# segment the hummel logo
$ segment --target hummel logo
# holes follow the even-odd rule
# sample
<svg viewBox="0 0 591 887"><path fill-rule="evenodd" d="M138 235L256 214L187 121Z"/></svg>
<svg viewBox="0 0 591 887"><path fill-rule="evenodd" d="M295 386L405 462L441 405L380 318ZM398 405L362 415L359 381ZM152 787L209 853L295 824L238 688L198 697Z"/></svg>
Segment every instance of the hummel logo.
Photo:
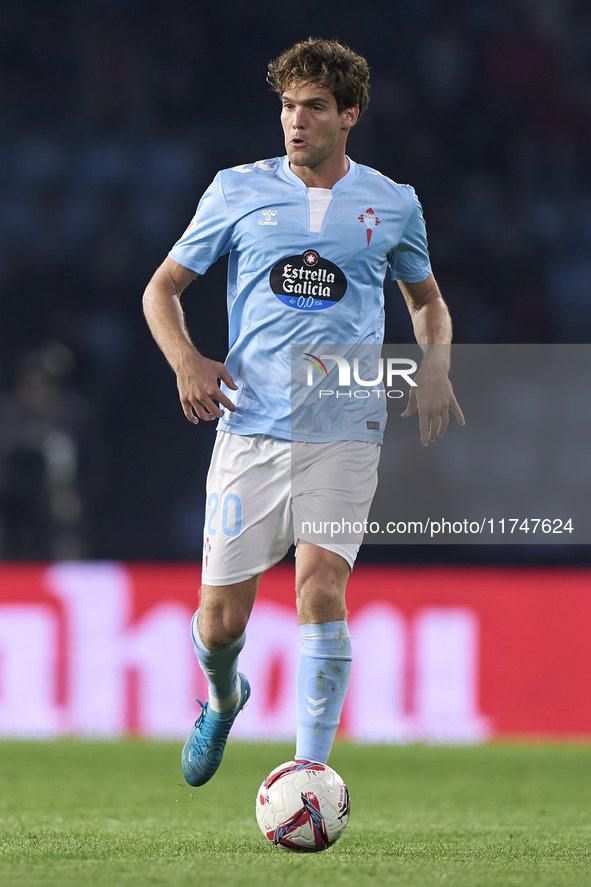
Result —
<svg viewBox="0 0 591 887"><path fill-rule="evenodd" d="M263 226L268 225L275 226L279 225L277 221L273 221L273 218L277 215L277 211L271 210L266 209L261 211L265 219L264 222L259 220L258 223L259 226Z"/></svg>
<svg viewBox="0 0 591 887"><path fill-rule="evenodd" d="M325 707L313 709L309 706L311 705L315 706L319 706L327 701L327 697L315 700L308 696L307 701L311 704L307 707L308 713L312 715L313 717L317 717L324 713Z"/></svg>

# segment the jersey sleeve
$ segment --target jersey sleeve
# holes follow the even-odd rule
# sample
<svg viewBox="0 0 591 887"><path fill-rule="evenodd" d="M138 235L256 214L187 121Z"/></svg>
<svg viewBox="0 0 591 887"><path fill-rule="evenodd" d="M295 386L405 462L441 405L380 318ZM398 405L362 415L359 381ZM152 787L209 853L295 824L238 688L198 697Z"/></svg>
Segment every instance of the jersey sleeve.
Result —
<svg viewBox="0 0 591 887"><path fill-rule="evenodd" d="M204 274L217 259L230 251L232 244L232 231L227 203L222 186L220 174L219 173L201 198L194 217L185 232L172 249L169 254L175 261L199 274Z"/></svg>
<svg viewBox="0 0 591 887"><path fill-rule="evenodd" d="M417 283L427 278L431 272L425 224L421 205L413 189L408 186L412 194L412 202L410 214L407 220L399 242L390 253L389 260L392 280L400 280L410 283Z"/></svg>

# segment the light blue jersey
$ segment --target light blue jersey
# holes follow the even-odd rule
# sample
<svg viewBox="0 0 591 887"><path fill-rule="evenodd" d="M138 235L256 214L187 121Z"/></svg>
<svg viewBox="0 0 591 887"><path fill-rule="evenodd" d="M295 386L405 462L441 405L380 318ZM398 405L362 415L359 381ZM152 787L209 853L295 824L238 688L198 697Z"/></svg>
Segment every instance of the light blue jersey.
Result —
<svg viewBox="0 0 591 887"><path fill-rule="evenodd" d="M227 411L219 423L220 430L246 435L260 433L279 438L323 442L348 439L381 443L385 421L384 398L359 399L321 430L291 429L291 343L381 345L384 333L383 281L389 265L393 278L412 283L424 280L431 273L422 208L411 186L397 184L376 171L351 161L348 173L335 184L320 232L311 232L307 186L291 170L286 156L220 171L201 199L192 223L170 253L172 259L201 275L221 256L229 253L227 301L229 320L229 353L225 363L239 391L222 390L237 405L234 413Z"/></svg>

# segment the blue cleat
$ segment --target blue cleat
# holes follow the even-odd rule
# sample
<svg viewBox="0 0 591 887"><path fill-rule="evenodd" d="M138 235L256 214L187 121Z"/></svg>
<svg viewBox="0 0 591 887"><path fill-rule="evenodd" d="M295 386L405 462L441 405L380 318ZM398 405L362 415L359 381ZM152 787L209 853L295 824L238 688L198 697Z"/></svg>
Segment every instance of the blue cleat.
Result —
<svg viewBox="0 0 591 887"><path fill-rule="evenodd" d="M241 692L239 704L232 710L220 713L212 711L208 703L204 704L197 700L202 707L200 715L186 741L182 752L181 763L184 779L192 786L203 786L215 773L221 763L228 735L236 717L250 697L250 685L245 676L239 673Z"/></svg>

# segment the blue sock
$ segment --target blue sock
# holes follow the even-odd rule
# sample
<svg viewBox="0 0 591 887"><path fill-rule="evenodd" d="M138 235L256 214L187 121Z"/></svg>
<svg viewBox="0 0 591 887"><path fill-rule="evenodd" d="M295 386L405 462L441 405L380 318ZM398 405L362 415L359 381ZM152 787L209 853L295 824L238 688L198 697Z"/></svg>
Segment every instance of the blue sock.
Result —
<svg viewBox="0 0 591 887"><path fill-rule="evenodd" d="M246 637L245 633L231 645L221 650L210 651L204 645L198 630L198 611L195 612L191 624L191 633L197 657L202 670L208 681L211 695L216 699L224 700L230 698L236 692L237 682L237 676L238 656L244 645Z"/></svg>
<svg viewBox="0 0 591 887"><path fill-rule="evenodd" d="M297 694L297 738L295 758L327 763L340 718L348 686L351 668L352 652L350 636L346 620L321 624L301 625L302 644L298 666L296 684Z"/></svg>

